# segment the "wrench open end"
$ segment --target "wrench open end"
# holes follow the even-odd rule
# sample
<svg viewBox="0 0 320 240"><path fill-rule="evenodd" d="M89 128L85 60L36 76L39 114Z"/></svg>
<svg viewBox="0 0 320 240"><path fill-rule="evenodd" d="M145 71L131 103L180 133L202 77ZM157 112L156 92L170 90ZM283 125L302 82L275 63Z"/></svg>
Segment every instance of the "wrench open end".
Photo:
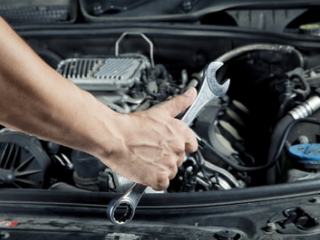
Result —
<svg viewBox="0 0 320 240"><path fill-rule="evenodd" d="M213 94L219 97L220 97L224 96L229 88L230 83L230 79L229 79L225 82L223 84L219 84L216 79L216 73L223 65L223 63L221 62L211 62L208 66L206 70L205 76L208 83L208 86Z"/></svg>

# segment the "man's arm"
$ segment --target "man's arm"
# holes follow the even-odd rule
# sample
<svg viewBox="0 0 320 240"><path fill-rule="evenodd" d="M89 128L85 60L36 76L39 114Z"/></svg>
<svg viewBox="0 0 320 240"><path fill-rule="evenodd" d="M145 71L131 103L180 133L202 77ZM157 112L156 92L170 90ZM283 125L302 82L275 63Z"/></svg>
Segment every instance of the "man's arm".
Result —
<svg viewBox="0 0 320 240"><path fill-rule="evenodd" d="M58 73L44 62L10 27L4 20L0 18L0 28L2 36L0 40L0 124L67 146L87 152L97 157L105 164L122 175L134 181L150 186L156 190L161 190L167 188L170 180L175 176L178 166L182 163L185 152L194 152L197 147L197 141L192 131L182 122L174 118L178 114L189 106L194 100L196 96L196 89L191 89L185 94L179 96L157 107L141 112L123 115L115 112L97 100L89 93L81 89Z"/></svg>

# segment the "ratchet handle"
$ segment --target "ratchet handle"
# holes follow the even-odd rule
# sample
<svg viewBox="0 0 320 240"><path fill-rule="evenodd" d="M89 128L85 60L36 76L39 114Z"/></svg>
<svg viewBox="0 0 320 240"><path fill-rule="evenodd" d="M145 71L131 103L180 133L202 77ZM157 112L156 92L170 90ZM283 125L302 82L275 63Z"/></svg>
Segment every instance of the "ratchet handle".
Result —
<svg viewBox="0 0 320 240"><path fill-rule="evenodd" d="M133 218L134 216L136 207L144 193L147 186L141 184L135 183L128 190L123 196L117 199L113 199L109 204L107 210L107 216L111 222L115 224L116 225L121 225L129 223Z"/></svg>

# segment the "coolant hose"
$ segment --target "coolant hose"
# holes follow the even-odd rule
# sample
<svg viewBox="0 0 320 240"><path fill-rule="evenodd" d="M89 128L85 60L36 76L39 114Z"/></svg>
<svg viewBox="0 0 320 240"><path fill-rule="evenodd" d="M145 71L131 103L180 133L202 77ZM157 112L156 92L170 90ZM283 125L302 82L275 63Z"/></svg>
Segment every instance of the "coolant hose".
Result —
<svg viewBox="0 0 320 240"><path fill-rule="evenodd" d="M215 60L215 61L222 62L226 63L226 62L247 52L254 51L268 50L269 51L281 51L285 53L291 53L295 54L299 61L299 63L300 67L304 68L304 61L303 56L298 50L293 47L288 45L272 44L263 43L260 43L256 44L252 44L239 47L229 51Z"/></svg>

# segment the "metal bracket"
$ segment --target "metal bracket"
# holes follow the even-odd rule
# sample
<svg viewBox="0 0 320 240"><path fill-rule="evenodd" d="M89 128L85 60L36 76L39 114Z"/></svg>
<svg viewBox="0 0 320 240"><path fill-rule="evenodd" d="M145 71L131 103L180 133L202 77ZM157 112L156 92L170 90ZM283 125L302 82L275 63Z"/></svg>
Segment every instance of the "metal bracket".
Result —
<svg viewBox="0 0 320 240"><path fill-rule="evenodd" d="M138 32L124 32L117 40L115 46L115 56L117 57L119 54L119 45L121 41L122 41L125 36L130 35L138 35L140 36L149 44L150 48L150 58L151 66L154 67L154 54L153 56L154 47L152 42L145 34Z"/></svg>

